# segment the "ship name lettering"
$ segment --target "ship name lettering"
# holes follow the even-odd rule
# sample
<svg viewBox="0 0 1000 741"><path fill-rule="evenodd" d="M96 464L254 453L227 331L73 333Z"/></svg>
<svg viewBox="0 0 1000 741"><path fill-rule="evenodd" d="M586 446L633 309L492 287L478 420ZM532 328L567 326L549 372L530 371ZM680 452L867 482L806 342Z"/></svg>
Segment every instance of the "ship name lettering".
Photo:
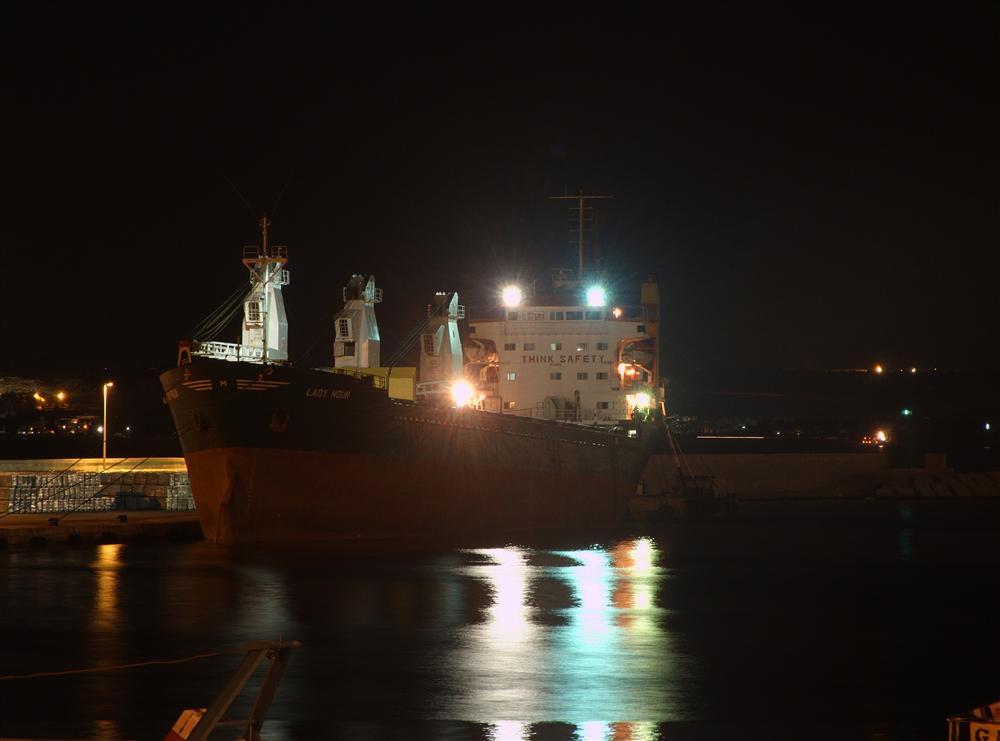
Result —
<svg viewBox="0 0 1000 741"><path fill-rule="evenodd" d="M326 398L331 399L349 399L351 394L351 390L345 390L322 388L310 387L306 389L306 396L316 398L322 399Z"/></svg>

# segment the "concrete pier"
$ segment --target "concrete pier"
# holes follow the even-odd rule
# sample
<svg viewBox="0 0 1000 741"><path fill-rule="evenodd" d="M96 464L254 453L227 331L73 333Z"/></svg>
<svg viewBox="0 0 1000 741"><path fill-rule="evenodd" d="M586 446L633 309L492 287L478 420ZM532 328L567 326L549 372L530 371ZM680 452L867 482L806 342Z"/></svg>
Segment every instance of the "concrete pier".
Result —
<svg viewBox="0 0 1000 741"><path fill-rule="evenodd" d="M185 464L183 458L109 458L106 463L101 459L0 460L0 551L140 540L196 540L202 537L190 494Z"/></svg>
<svg viewBox="0 0 1000 741"><path fill-rule="evenodd" d="M75 513L59 519L60 515L48 514L9 515L0 519L0 551L67 546L72 547L93 543L111 543L159 540L194 541L203 538L195 512L113 512ZM59 524L50 524L54 518Z"/></svg>

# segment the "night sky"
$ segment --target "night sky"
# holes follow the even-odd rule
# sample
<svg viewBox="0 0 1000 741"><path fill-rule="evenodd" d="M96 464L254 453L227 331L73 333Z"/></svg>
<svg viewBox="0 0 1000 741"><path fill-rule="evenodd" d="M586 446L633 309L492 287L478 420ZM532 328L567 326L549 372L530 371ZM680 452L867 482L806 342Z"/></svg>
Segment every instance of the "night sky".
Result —
<svg viewBox="0 0 1000 741"><path fill-rule="evenodd" d="M576 264L564 206L547 196L584 191L615 195L599 207L600 239L611 281L627 287L652 274L663 288L663 368L667 375L705 368L752 369L854 368L874 364L1000 369L997 319L1000 99L998 5L829 4L788 9L702 4L697 14L663 8L480 6L382 8L361 16L331 4L310 10L178 4L111 6L27 2L5 11L5 72L3 372L171 366L177 342L245 280L240 248L258 242L255 212L271 215L274 241L289 245L292 282L286 290L292 359L328 365L332 314L341 307L340 289L352 272L373 272L386 293L379 314L386 354L392 351L436 290L456 289L469 306L485 305L503 280Z"/></svg>

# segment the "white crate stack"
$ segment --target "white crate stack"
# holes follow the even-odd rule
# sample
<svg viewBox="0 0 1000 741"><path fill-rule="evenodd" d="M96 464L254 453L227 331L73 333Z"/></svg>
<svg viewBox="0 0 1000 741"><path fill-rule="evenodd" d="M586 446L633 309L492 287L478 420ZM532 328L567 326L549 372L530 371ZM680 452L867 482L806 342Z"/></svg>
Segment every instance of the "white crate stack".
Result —
<svg viewBox="0 0 1000 741"><path fill-rule="evenodd" d="M188 475L184 473L107 473L13 474L10 481L9 513L17 514L114 511L120 492L135 493L160 500L160 509L175 511L189 511L195 508Z"/></svg>
<svg viewBox="0 0 1000 741"><path fill-rule="evenodd" d="M101 490L100 477L94 474L78 473L61 473L59 474L17 474L12 476L10 498L10 512L27 514L36 513L93 512L113 510L116 502L113 496L106 496L107 492Z"/></svg>

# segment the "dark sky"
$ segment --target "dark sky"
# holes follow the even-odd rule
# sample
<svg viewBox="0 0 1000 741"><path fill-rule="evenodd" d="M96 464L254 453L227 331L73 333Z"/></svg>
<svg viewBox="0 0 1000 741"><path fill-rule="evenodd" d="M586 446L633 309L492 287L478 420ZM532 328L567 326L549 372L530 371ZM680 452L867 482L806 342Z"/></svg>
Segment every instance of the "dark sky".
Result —
<svg viewBox="0 0 1000 741"><path fill-rule="evenodd" d="M350 272L373 272L386 294L379 314L388 351L416 321L434 290L459 289L464 304L483 304L503 279L575 263L575 252L565 241L566 213L546 196L584 190L615 195L600 207L601 239L610 271L624 286L652 273L663 287L663 364L667 374L706 368L846 368L881 363L952 367L1000 367L996 299L1000 207L998 5L826 4L800 11L703 3L697 15L665 8L485 6L381 8L362 16L328 4L310 10L179 4L111 6L28 2L5 11L5 272L2 371L172 365L177 341L245 280L240 247L258 242L253 211L272 214L274 240L289 245L292 282L286 291L293 357L326 364L331 320Z"/></svg>

